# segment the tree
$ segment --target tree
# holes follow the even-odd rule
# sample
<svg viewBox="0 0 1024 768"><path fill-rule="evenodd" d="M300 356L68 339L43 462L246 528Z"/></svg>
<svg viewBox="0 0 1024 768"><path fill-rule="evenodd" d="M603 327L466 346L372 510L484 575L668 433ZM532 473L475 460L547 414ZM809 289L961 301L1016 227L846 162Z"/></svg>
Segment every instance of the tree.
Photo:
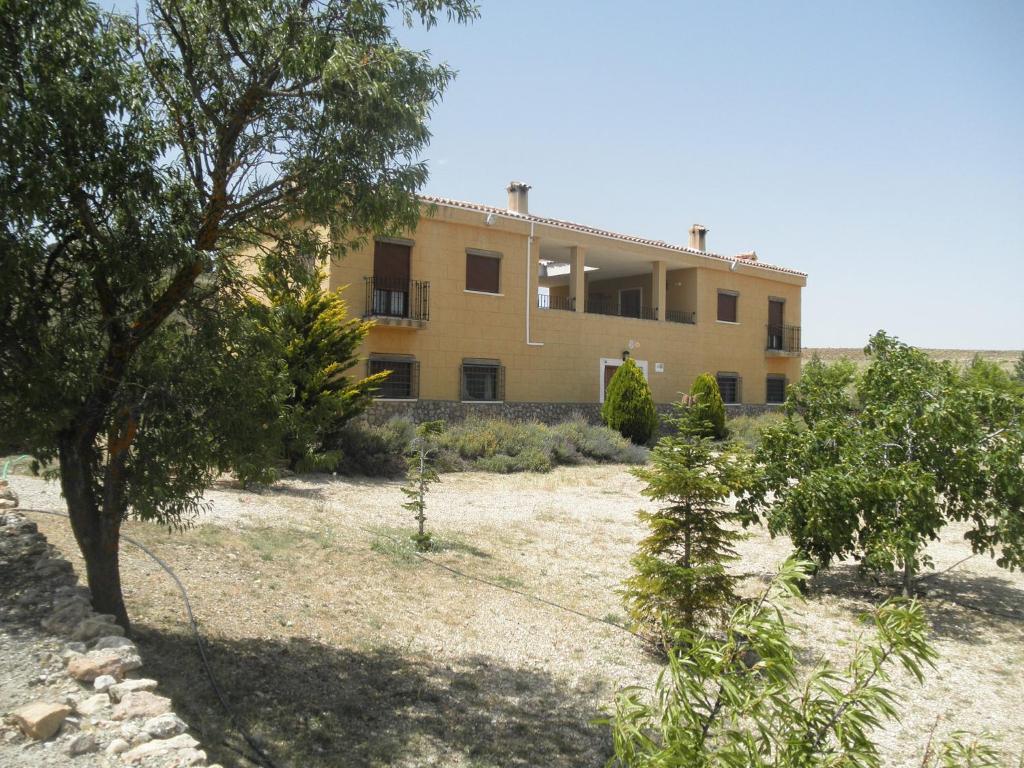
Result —
<svg viewBox="0 0 1024 768"><path fill-rule="evenodd" d="M428 551L431 547L431 534L425 530L426 512L426 495L431 484L439 481L439 476L433 462L433 455L437 448L432 439L443 430L444 421L428 421L417 426L415 437L412 442L413 454L408 458L407 483L401 490L408 500L402 505L405 510L414 512L418 527L417 532L411 537L419 551Z"/></svg>
<svg viewBox="0 0 1024 768"><path fill-rule="evenodd" d="M272 273L262 275L256 282L269 303L253 301L252 307L266 333L280 341L284 367L290 383L284 401L283 452L289 468L294 471L334 470L342 458L342 451L332 446L344 425L367 408L376 388L388 375L386 371L363 379L354 379L346 374L358 361L358 350L373 323L348 318L348 307L339 290L326 292L322 287L325 275L318 269L308 279L300 283Z"/></svg>
<svg viewBox="0 0 1024 768"><path fill-rule="evenodd" d="M695 380L692 386L688 403L692 411L692 423L702 436L723 439L727 434L725 423L725 408L717 382L716 378L709 373L702 373Z"/></svg>
<svg viewBox="0 0 1024 768"><path fill-rule="evenodd" d="M897 599L886 602L870 615L874 636L861 636L848 663L841 668L821 659L808 675L797 674L797 664L782 610L784 600L799 595L796 587L812 566L790 559L760 598L740 604L731 613L722 637L681 629L668 654L668 663L658 677L652 695L637 686L620 691L611 716L598 722L610 726L615 752L612 764L634 768L685 766L696 768L824 768L843 765L876 767L882 764L872 734L886 720L899 720L899 693L889 685L889 668L898 664L921 682L924 667L937 657L927 640L927 622L921 605ZM991 748L955 734L934 753L942 766L998 766Z"/></svg>
<svg viewBox="0 0 1024 768"><path fill-rule="evenodd" d="M765 514L771 533L788 533L798 550L826 567L834 558L854 556L868 569L901 570L903 592L910 594L916 572L930 563L925 547L951 520L969 524L966 536L975 552L998 552L997 564L1009 568L1024 567L1024 470L1019 459L1024 451L1024 409L1019 398L960 375L951 364L932 361L923 353L880 332L872 338L867 349L872 361L851 394L852 368L844 366L809 365L787 401L787 422L765 430L755 458L760 467L759 477L737 507L751 521Z"/></svg>
<svg viewBox="0 0 1024 768"><path fill-rule="evenodd" d="M717 447L701 431L707 426L701 420L694 426L692 408L680 406L679 433L662 437L652 452L650 466L634 469L632 474L647 483L642 494L665 505L652 512L640 511L637 516L650 527L650 532L639 544L639 552L633 559L635 574L625 581L624 597L633 622L651 634L661 634L662 643L669 643L672 628L682 627L695 631L723 618L738 599L734 591L735 579L724 566L737 557L733 545L742 534L736 529L736 516L724 502L731 493L737 493L745 486L746 474L735 446Z"/></svg>
<svg viewBox="0 0 1024 768"><path fill-rule="evenodd" d="M340 256L367 233L412 228L420 212L414 194L426 179L426 166L416 158L429 139L426 120L453 73L398 44L388 25L389 9L430 26L443 14L463 23L477 14L469 0L322 0L247 0L227 4L208 0L151 0L141 21L99 11L85 0L0 0L0 172L3 176L3 244L0 268L0 443L16 443L46 462L56 457L73 530L84 557L95 608L127 626L118 561L120 525L129 513L171 525L184 524L215 472L235 462L256 474L267 462L264 436L273 431L280 371L270 370L240 306L248 287L239 254L297 273L312 264Z"/></svg>
<svg viewBox="0 0 1024 768"><path fill-rule="evenodd" d="M626 359L618 368L608 385L601 413L602 419L607 426L618 431L635 444L642 445L648 443L658 427L658 418L650 388L642 371L632 359Z"/></svg>
<svg viewBox="0 0 1024 768"><path fill-rule="evenodd" d="M1022 351L1018 359L1015 363L1012 377L1014 381L1024 386L1024 351Z"/></svg>

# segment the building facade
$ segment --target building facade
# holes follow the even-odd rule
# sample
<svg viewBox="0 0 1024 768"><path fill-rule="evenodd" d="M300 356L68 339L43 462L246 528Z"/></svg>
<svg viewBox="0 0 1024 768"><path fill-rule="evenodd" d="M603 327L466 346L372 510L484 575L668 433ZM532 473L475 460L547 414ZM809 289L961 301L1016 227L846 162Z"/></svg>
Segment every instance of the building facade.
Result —
<svg viewBox="0 0 1024 768"><path fill-rule="evenodd" d="M759 262L754 252L729 258L706 250L706 228L694 224L686 248L529 214L527 185L511 183L507 209L430 197L422 197L423 215L416 231L399 238L377 238L330 267L329 287L342 289L352 314L375 320L362 351L369 372L393 371L379 394L382 401L447 404L555 404L595 408L603 401L606 384L623 360L631 357L647 375L656 404L676 402L702 371L716 375L726 403L760 405L783 401L786 386L800 375L801 290L806 284L806 274Z"/></svg>

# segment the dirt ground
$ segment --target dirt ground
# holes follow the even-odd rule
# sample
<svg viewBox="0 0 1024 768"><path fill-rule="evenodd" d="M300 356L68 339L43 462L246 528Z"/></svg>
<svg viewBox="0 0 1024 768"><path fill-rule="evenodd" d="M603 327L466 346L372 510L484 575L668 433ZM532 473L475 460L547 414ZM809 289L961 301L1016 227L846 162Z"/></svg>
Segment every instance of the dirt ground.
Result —
<svg viewBox="0 0 1024 768"><path fill-rule="evenodd" d="M447 474L429 497L428 526L440 540L434 560L465 575L416 559L405 541L411 526L396 482L298 478L257 494L223 484L209 493L210 511L185 533L171 533L150 524L129 523L124 533L153 548L177 572L191 595L214 671L239 719L280 766L600 766L611 753L607 732L591 723L621 685L651 685L659 667L632 636L600 620L623 621L618 590L642 532L634 511L651 503L639 496L640 484L621 466L561 468L547 475ZM905 692L902 723L892 723L879 735L886 766L918 766L930 731L988 730L1014 755L1024 751L1024 576L1001 571L986 556L972 557L958 530L949 530L933 548L937 571L925 600L940 658L923 685L895 674ZM194 726L212 757L227 766L250 766L201 670L179 598L168 578L135 547L124 547L125 593L148 668L175 700L175 709ZM845 659L862 627L857 616L888 594L886 586L860 581L852 564L840 564L822 577L806 602L793 604L788 616L802 660ZM740 547L744 592L756 592L789 552L788 543L757 530ZM18 476L12 480L26 507L61 508L55 486ZM78 565L77 552L64 520L35 515L44 533ZM517 591L539 595L596 620L523 597Z"/></svg>

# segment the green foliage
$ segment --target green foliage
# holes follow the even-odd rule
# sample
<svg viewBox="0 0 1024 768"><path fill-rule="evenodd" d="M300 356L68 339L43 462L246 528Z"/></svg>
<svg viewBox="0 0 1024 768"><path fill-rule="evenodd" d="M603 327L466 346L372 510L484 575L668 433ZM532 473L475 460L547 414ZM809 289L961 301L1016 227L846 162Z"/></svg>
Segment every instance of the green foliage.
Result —
<svg viewBox="0 0 1024 768"><path fill-rule="evenodd" d="M1019 358L1015 363L1012 376L1013 380L1019 384L1024 385L1024 351L1022 351Z"/></svg>
<svg viewBox="0 0 1024 768"><path fill-rule="evenodd" d="M977 352L969 364L965 366L962 374L967 386L977 389L987 389L1002 393L1014 395L1024 395L1024 387L996 363L984 360Z"/></svg>
<svg viewBox="0 0 1024 768"><path fill-rule="evenodd" d="M632 359L627 359L618 368L608 385L601 413L602 420L608 427L617 431L637 445L643 445L649 442L658 428L658 419L650 388L642 371Z"/></svg>
<svg viewBox="0 0 1024 768"><path fill-rule="evenodd" d="M686 400L688 407L687 419L690 423L689 429L699 436L719 439L724 439L728 433L725 424L725 408L717 382L716 378L709 373L702 373L695 380L691 388L690 396Z"/></svg>
<svg viewBox="0 0 1024 768"><path fill-rule="evenodd" d="M750 450L756 449L761 441L761 434L764 429L782 424L785 419L784 415L778 411L769 411L755 416L741 415L732 417L728 423L729 439Z"/></svg>
<svg viewBox="0 0 1024 768"><path fill-rule="evenodd" d="M406 419L393 418L383 424L372 425L356 422L348 424L330 438L329 448L341 455L338 463L330 469L344 475L359 475L367 477L396 477L404 475L407 468L406 457L415 436L415 426Z"/></svg>
<svg viewBox="0 0 1024 768"><path fill-rule="evenodd" d="M740 538L735 515L724 502L730 494L739 492L748 480L743 460L734 446L713 446L711 439L688 431L690 426L685 406L680 406L679 433L661 438L652 452L650 466L634 469L632 474L647 483L642 494L665 505L652 512L642 511L637 515L651 530L640 543L638 553L633 559L635 574L626 580L623 592L628 611L635 625L648 633L662 633L661 640L667 644L676 628L698 631L723 618L738 598L734 592L735 578L726 571L725 565L736 558L734 543Z"/></svg>
<svg viewBox="0 0 1024 768"><path fill-rule="evenodd" d="M46 462L59 456L62 487L97 609L127 626L118 565L120 523L131 513L172 525L185 524L214 475L232 465L250 479L267 474L284 383L271 352L242 309L250 287L238 264L242 253L294 275L361 242L367 233L415 227L420 209L414 194L427 178L426 166L418 160L428 140L427 117L454 73L401 46L388 24L393 17L432 26L442 14L462 22L477 16L470 0L326 0L314 4L297 0L152 0L136 14L103 13L85 0L1 0L5 32L0 38L0 199L0 336L0 445L18 445Z"/></svg>
<svg viewBox="0 0 1024 768"><path fill-rule="evenodd" d="M418 525L418 530L411 538L420 552L431 549L431 534L425 531L426 511L426 495L431 484L440 481L432 457L436 450L434 443L435 437L444 431L444 421L431 421L418 424L412 444L413 453L408 460L407 483L401 490L408 500L401 506L405 509L415 513L414 517Z"/></svg>
<svg viewBox="0 0 1024 768"><path fill-rule="evenodd" d="M252 301L252 310L261 320L266 333L279 339L284 367L289 381L289 391L284 401L282 450L290 470L303 472L333 469L340 463L343 453L330 447L332 437L350 420L364 411L371 401L373 391L389 375L385 372L364 379L354 379L346 374L358 361L358 351L372 324L349 318L347 305L339 291L328 292L323 289L324 274L317 270L302 285L265 271L256 282L270 304Z"/></svg>
<svg viewBox="0 0 1024 768"><path fill-rule="evenodd" d="M782 607L783 600L798 597L797 584L807 575L812 564L791 560L784 565L775 581L758 599L740 604L732 611L721 636L679 630L652 693L636 687L620 691L610 717L600 722L611 727L615 756L609 765L649 768L684 766L691 768L822 768L844 765L876 768L882 764L873 735L885 722L899 720L899 694L890 684L890 668L900 666L921 682L924 670L937 656L927 640L927 620L919 603L896 600L886 602L869 616L874 632L859 639L849 662L840 668L823 659L807 674L799 674ZM967 749L979 750L956 736L941 749L943 765L994 765L986 761L954 762Z"/></svg>
<svg viewBox="0 0 1024 768"><path fill-rule="evenodd" d="M550 426L537 422L519 422L500 419L469 418L451 426L438 439L438 466L444 471L460 471L470 469L507 473L526 471L547 472L559 465L575 465L595 462L610 463L643 464L647 459L647 450L635 445L615 431L603 426L589 424L581 417Z"/></svg>
<svg viewBox="0 0 1024 768"><path fill-rule="evenodd" d="M755 456L761 472L738 507L750 520L765 514L771 533L788 533L798 550L826 567L834 558L857 557L866 568L902 571L904 592L910 593L915 572L930 564L924 547L952 520L968 524L967 538L975 552L998 552L997 564L1009 568L1024 567L1024 470L1019 459L1024 451L1024 405L1016 396L992 387L972 375L961 375L951 364L932 361L923 353L879 332L869 343L870 364L852 392L855 376L850 365L828 366L812 360L790 394L785 423L765 430Z"/></svg>

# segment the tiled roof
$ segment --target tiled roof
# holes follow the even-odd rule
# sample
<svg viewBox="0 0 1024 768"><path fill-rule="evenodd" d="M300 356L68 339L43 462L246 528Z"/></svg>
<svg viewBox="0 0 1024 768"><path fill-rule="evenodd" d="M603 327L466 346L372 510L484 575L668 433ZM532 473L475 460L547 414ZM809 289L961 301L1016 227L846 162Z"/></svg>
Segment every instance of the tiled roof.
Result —
<svg viewBox="0 0 1024 768"><path fill-rule="evenodd" d="M682 246L674 245L661 240L656 240L604 230L573 222L527 214L522 214L492 206L421 194L420 199L424 202L486 213L491 213L513 219L536 223L637 244L645 245L731 263L738 260L746 267L753 267L805 277L807 273L784 267L737 257L730 257Z"/></svg>

